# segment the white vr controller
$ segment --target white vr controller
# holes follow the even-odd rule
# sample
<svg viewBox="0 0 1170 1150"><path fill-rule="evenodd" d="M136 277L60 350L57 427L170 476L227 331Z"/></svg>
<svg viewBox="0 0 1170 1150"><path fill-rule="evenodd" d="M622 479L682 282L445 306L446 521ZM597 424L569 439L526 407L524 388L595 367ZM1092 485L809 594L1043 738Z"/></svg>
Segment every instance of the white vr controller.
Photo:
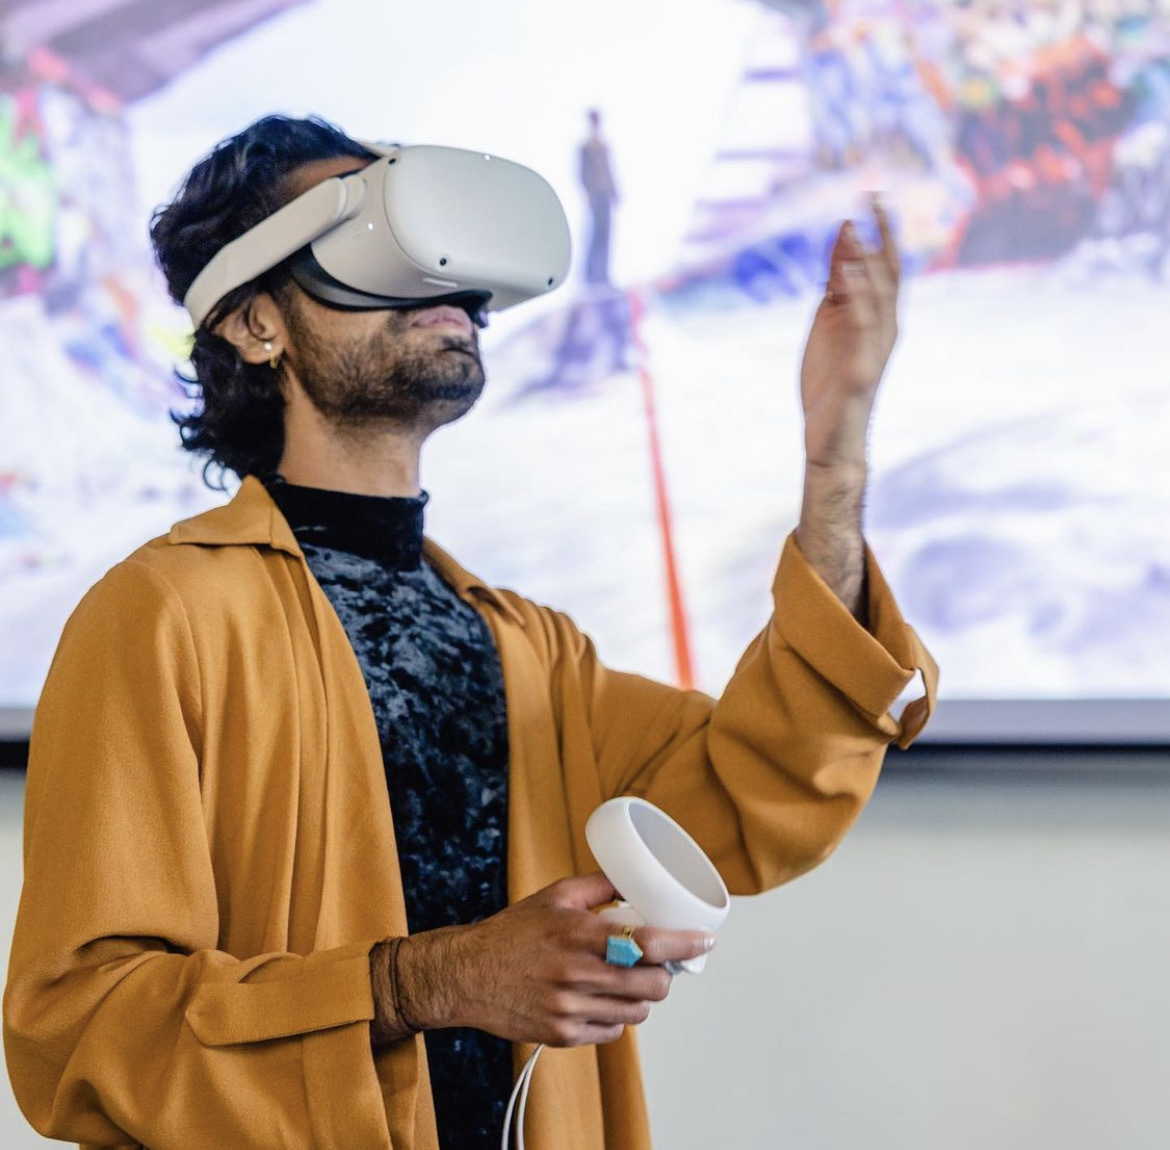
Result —
<svg viewBox="0 0 1170 1150"><path fill-rule="evenodd" d="M720 874L693 838L674 820L645 799L624 795L601 804L588 819L584 833L596 861L622 898L618 904L601 912L601 916L625 926L650 926L681 930L716 931L730 910L730 895ZM669 965L697 974L704 969L706 955Z"/></svg>
<svg viewBox="0 0 1170 1150"><path fill-rule="evenodd" d="M602 871L621 895L621 902L600 912L600 916L623 926L651 926L671 929L716 931L730 910L730 894L716 868L696 842L679 824L647 800L626 795L602 803L587 820L585 831L587 842ZM501 1150L508 1150L515 1115L517 1149L523 1150L524 1116L529 1088L536 1063L544 1047L537 1046L518 1076L504 1117ZM704 970L705 955L665 966L673 975L682 970L697 974Z"/></svg>

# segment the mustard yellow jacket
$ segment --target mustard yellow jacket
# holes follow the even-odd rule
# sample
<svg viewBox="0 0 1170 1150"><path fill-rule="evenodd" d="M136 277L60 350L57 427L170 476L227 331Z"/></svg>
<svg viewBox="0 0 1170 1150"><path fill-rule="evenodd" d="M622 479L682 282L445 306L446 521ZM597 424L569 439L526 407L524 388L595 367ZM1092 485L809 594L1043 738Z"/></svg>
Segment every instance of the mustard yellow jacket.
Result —
<svg viewBox="0 0 1170 1150"><path fill-rule="evenodd" d="M374 1013L366 958L374 942L406 931L404 902L378 736L364 680L344 630L263 485L248 479L232 503L179 524L111 570L85 597L65 629L35 720L26 789L25 876L4 1003L4 1041L14 1092L33 1127L48 1136L96 1147L146 1146L153 1150L437 1150L423 1042L410 1038L373 1057L368 1024ZM717 863L734 893L753 893L788 880L823 860L857 815L873 788L886 744L912 739L930 711L935 669L869 560L871 634L858 627L788 540L774 584L776 615L749 649L720 701L606 669L569 618L478 581L428 542L427 555L461 596L482 612L497 642L505 676L510 744L509 895L517 900L559 878L596 869L583 837L585 819L602 800L623 793L643 794L687 826ZM532 1150L646 1150L649 1138L634 1041L630 1033L616 1044L547 1051L533 1080L526 1130ZM919 668L929 695L895 719L888 709Z"/></svg>

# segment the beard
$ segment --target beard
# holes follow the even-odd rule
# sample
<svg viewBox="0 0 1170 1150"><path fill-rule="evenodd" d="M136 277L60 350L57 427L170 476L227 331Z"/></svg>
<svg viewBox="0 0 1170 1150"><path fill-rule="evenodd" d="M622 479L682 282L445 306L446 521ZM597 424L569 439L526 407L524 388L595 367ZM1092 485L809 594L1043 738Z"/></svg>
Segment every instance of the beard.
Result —
<svg viewBox="0 0 1170 1150"><path fill-rule="evenodd" d="M323 338L296 304L285 315L296 352L288 357L311 403L330 423L350 429L385 423L427 431L458 419L470 409L482 394L485 378L475 333L468 336L445 334L425 347L410 345L410 311L387 311L385 325L368 334L337 339Z"/></svg>

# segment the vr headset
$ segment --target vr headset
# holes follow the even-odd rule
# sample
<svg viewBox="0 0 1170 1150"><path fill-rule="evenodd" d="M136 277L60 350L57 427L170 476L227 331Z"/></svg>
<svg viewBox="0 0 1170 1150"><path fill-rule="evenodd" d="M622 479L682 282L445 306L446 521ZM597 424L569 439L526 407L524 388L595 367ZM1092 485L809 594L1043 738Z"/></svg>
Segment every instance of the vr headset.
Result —
<svg viewBox="0 0 1170 1150"><path fill-rule="evenodd" d="M570 234L564 211L552 187L532 169L488 154L439 146L388 147L362 143L379 157L360 171L322 181L222 248L196 277L183 301L197 329L228 293L292 257L290 272L301 288L322 303L342 309L400 309L448 303L463 307L481 324L484 310L501 310L550 291L564 281L570 263Z"/></svg>

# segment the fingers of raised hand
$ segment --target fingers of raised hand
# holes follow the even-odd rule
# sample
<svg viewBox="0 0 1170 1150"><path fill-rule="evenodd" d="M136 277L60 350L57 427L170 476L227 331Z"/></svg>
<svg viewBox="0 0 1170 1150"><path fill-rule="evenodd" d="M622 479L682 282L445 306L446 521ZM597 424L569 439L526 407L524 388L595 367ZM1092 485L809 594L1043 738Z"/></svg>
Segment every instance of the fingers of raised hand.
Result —
<svg viewBox="0 0 1170 1150"><path fill-rule="evenodd" d="M832 306L855 305L872 293L871 276L867 254L852 222L847 221L841 227L831 255L828 280L823 303Z"/></svg>
<svg viewBox="0 0 1170 1150"><path fill-rule="evenodd" d="M830 256L828 287L830 292L835 291L843 296L849 281L865 270L860 265L863 255L863 251L854 226L850 220L841 225Z"/></svg>
<svg viewBox="0 0 1170 1150"><path fill-rule="evenodd" d="M881 243L878 253L885 272L891 285L896 289L901 277L901 258L887 211L879 196L875 194L871 199L872 208L878 226Z"/></svg>
<svg viewBox="0 0 1170 1150"><path fill-rule="evenodd" d="M881 242L879 247L872 249L866 246L852 221L846 221L841 227L831 255L829 276L824 302L832 306L848 304L867 310L871 301L888 303L896 297L900 276L900 260L887 213L875 198L874 206Z"/></svg>

